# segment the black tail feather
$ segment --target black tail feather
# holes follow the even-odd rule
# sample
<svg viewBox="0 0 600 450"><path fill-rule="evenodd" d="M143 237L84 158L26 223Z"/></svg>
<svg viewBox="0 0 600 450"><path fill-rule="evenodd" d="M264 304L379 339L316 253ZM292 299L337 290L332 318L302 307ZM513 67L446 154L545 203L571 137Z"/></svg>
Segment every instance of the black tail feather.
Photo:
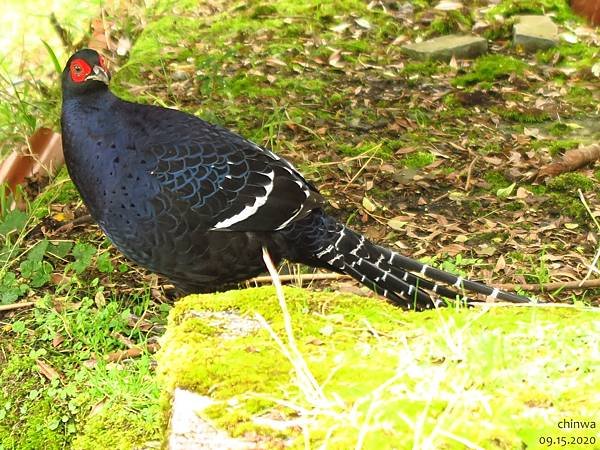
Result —
<svg viewBox="0 0 600 450"><path fill-rule="evenodd" d="M499 290L498 288L492 288L484 284L466 279L432 267L385 249L390 254L391 264L401 267L406 270L417 272L434 280L468 291L484 295L493 299L501 300L516 303L530 303L532 299L515 294Z"/></svg>
<svg viewBox="0 0 600 450"><path fill-rule="evenodd" d="M286 232L287 238L301 243L302 253L293 255L288 259L328 268L351 276L377 293L387 298L402 308L421 310L439 306L442 297L453 301L459 299L471 304L474 300L463 295L464 291L486 296L489 301L499 300L516 303L530 303L531 299L519 295L502 291L429 266L372 243L363 236L347 228L322 212L315 211L313 215L291 226Z"/></svg>

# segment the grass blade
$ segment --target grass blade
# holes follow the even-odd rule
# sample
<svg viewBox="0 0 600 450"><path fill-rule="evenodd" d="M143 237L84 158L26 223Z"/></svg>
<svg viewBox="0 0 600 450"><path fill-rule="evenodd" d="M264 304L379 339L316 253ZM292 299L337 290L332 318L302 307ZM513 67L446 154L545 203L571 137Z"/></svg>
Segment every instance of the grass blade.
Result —
<svg viewBox="0 0 600 450"><path fill-rule="evenodd" d="M61 65L58 60L55 53L51 47L45 40L41 39L41 41L45 47L54 65L56 71L59 75L62 73L62 69Z"/></svg>

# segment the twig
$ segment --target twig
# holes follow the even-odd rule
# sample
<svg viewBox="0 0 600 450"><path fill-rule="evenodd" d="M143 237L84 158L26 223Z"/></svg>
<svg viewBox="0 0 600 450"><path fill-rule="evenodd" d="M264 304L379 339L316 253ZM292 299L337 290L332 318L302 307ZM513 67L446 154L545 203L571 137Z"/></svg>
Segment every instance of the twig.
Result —
<svg viewBox="0 0 600 450"><path fill-rule="evenodd" d="M368 157L367 155L370 151L372 149L370 149L363 152L358 155L351 157L347 157L337 161L323 162L319 162L312 164L312 166L317 167L336 165L341 164L345 164L355 160L363 159Z"/></svg>
<svg viewBox="0 0 600 450"><path fill-rule="evenodd" d="M465 191L469 191L472 175L472 171L475 164L478 160L479 158L478 154L471 162L468 167L467 176L464 189Z"/></svg>
<svg viewBox="0 0 600 450"><path fill-rule="evenodd" d="M525 291L541 292L542 291L551 291L560 289L565 290L574 290L583 289L600 288L600 279L594 279L592 280L565 282L538 283L524 284L496 284L495 286L501 289L510 291L519 288Z"/></svg>
<svg viewBox="0 0 600 450"><path fill-rule="evenodd" d="M53 231L51 235L55 235L65 231L70 231L73 227L89 223L93 223L91 215L85 214L70 221L62 225Z"/></svg>
<svg viewBox="0 0 600 450"><path fill-rule="evenodd" d="M347 275L340 274L334 273L316 273L312 274L283 275L279 275L280 282L291 282L298 281L302 282L306 281L325 280L351 279L351 277ZM249 283L253 283L262 284L271 283L273 280L271 276L259 276L248 280Z"/></svg>
<svg viewBox="0 0 600 450"><path fill-rule="evenodd" d="M578 194L583 205L596 226L597 230L599 230L600 232L600 225L597 220L595 216L592 212L581 189L578 189Z"/></svg>
<svg viewBox="0 0 600 450"><path fill-rule="evenodd" d="M33 301L31 302L26 302L16 303L5 305L0 305L0 312L7 311L34 306L37 303Z"/></svg>
<svg viewBox="0 0 600 450"><path fill-rule="evenodd" d="M376 144L378 145L374 146L365 152L364 153L370 152L372 151L373 152L368 159L354 175L351 179L342 190L342 192L346 191L346 190L358 177L365 169L369 164L376 154L375 150L379 149L381 146L381 144Z"/></svg>
<svg viewBox="0 0 600 450"><path fill-rule="evenodd" d="M591 263L588 267L588 271L585 276L583 280L579 281L581 286L591 275L594 272L598 273L597 264L600 257L600 246L596 251L596 253ZM600 230L600 225L596 219L589 206L581 189L578 189L578 193L581 201L589 215L592 219L596 226L597 230Z"/></svg>
<svg viewBox="0 0 600 450"><path fill-rule="evenodd" d="M524 284L516 283L494 284L494 286L507 291L513 291L519 288L526 291L538 292L558 290L558 289L569 290L600 288L600 279L566 282L536 283L528 283ZM347 275L332 273L316 273L312 274L286 275L279 275L279 280L286 283L291 282L298 281L302 282L306 281L327 280L351 280L352 278ZM259 276L248 281L260 284L271 283L273 279L269 276Z"/></svg>
<svg viewBox="0 0 600 450"><path fill-rule="evenodd" d="M160 349L160 345L157 343L148 343L145 349L138 347L129 348L129 349L121 351L116 351L109 354L105 358L107 362L119 362L125 359L134 358L139 356L144 353L144 349L149 353L156 353Z"/></svg>

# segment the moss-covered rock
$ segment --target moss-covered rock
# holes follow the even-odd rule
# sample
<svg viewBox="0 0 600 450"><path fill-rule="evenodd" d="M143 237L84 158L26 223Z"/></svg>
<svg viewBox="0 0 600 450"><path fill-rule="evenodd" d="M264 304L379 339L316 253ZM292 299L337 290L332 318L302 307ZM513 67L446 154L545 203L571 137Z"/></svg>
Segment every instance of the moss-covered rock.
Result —
<svg viewBox="0 0 600 450"><path fill-rule="evenodd" d="M405 313L380 300L339 293L319 293L288 286L284 291L298 353L288 339L285 320L272 286L216 294L189 296L178 303L171 313L167 332L162 341L158 371L165 398L165 417L169 417L169 395L178 386L211 397L215 403L198 414L232 435L261 442L261 448L278 448L284 443L294 448L326 446L332 448L352 448L360 443L363 448L375 449L431 445L437 448L459 448L465 441L484 448L518 448L537 445L538 437L557 432L557 422L565 417L592 418L593 406L588 400L595 388L592 349L599 344L593 314L584 311L528 308L493 308L489 310L448 309L421 313ZM255 324L261 315L277 337L278 343L265 327L251 326L236 334L222 314ZM571 435L586 434L580 430L569 430Z"/></svg>

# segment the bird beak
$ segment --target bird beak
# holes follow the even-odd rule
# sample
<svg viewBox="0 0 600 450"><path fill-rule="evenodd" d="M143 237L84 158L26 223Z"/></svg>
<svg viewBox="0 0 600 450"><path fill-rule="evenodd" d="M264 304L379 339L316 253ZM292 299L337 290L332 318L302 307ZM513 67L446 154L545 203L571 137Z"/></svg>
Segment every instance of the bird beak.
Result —
<svg viewBox="0 0 600 450"><path fill-rule="evenodd" d="M86 77L86 80L94 80L102 82L108 85L110 80L110 76L105 69L100 66L96 65L93 68L93 73Z"/></svg>

